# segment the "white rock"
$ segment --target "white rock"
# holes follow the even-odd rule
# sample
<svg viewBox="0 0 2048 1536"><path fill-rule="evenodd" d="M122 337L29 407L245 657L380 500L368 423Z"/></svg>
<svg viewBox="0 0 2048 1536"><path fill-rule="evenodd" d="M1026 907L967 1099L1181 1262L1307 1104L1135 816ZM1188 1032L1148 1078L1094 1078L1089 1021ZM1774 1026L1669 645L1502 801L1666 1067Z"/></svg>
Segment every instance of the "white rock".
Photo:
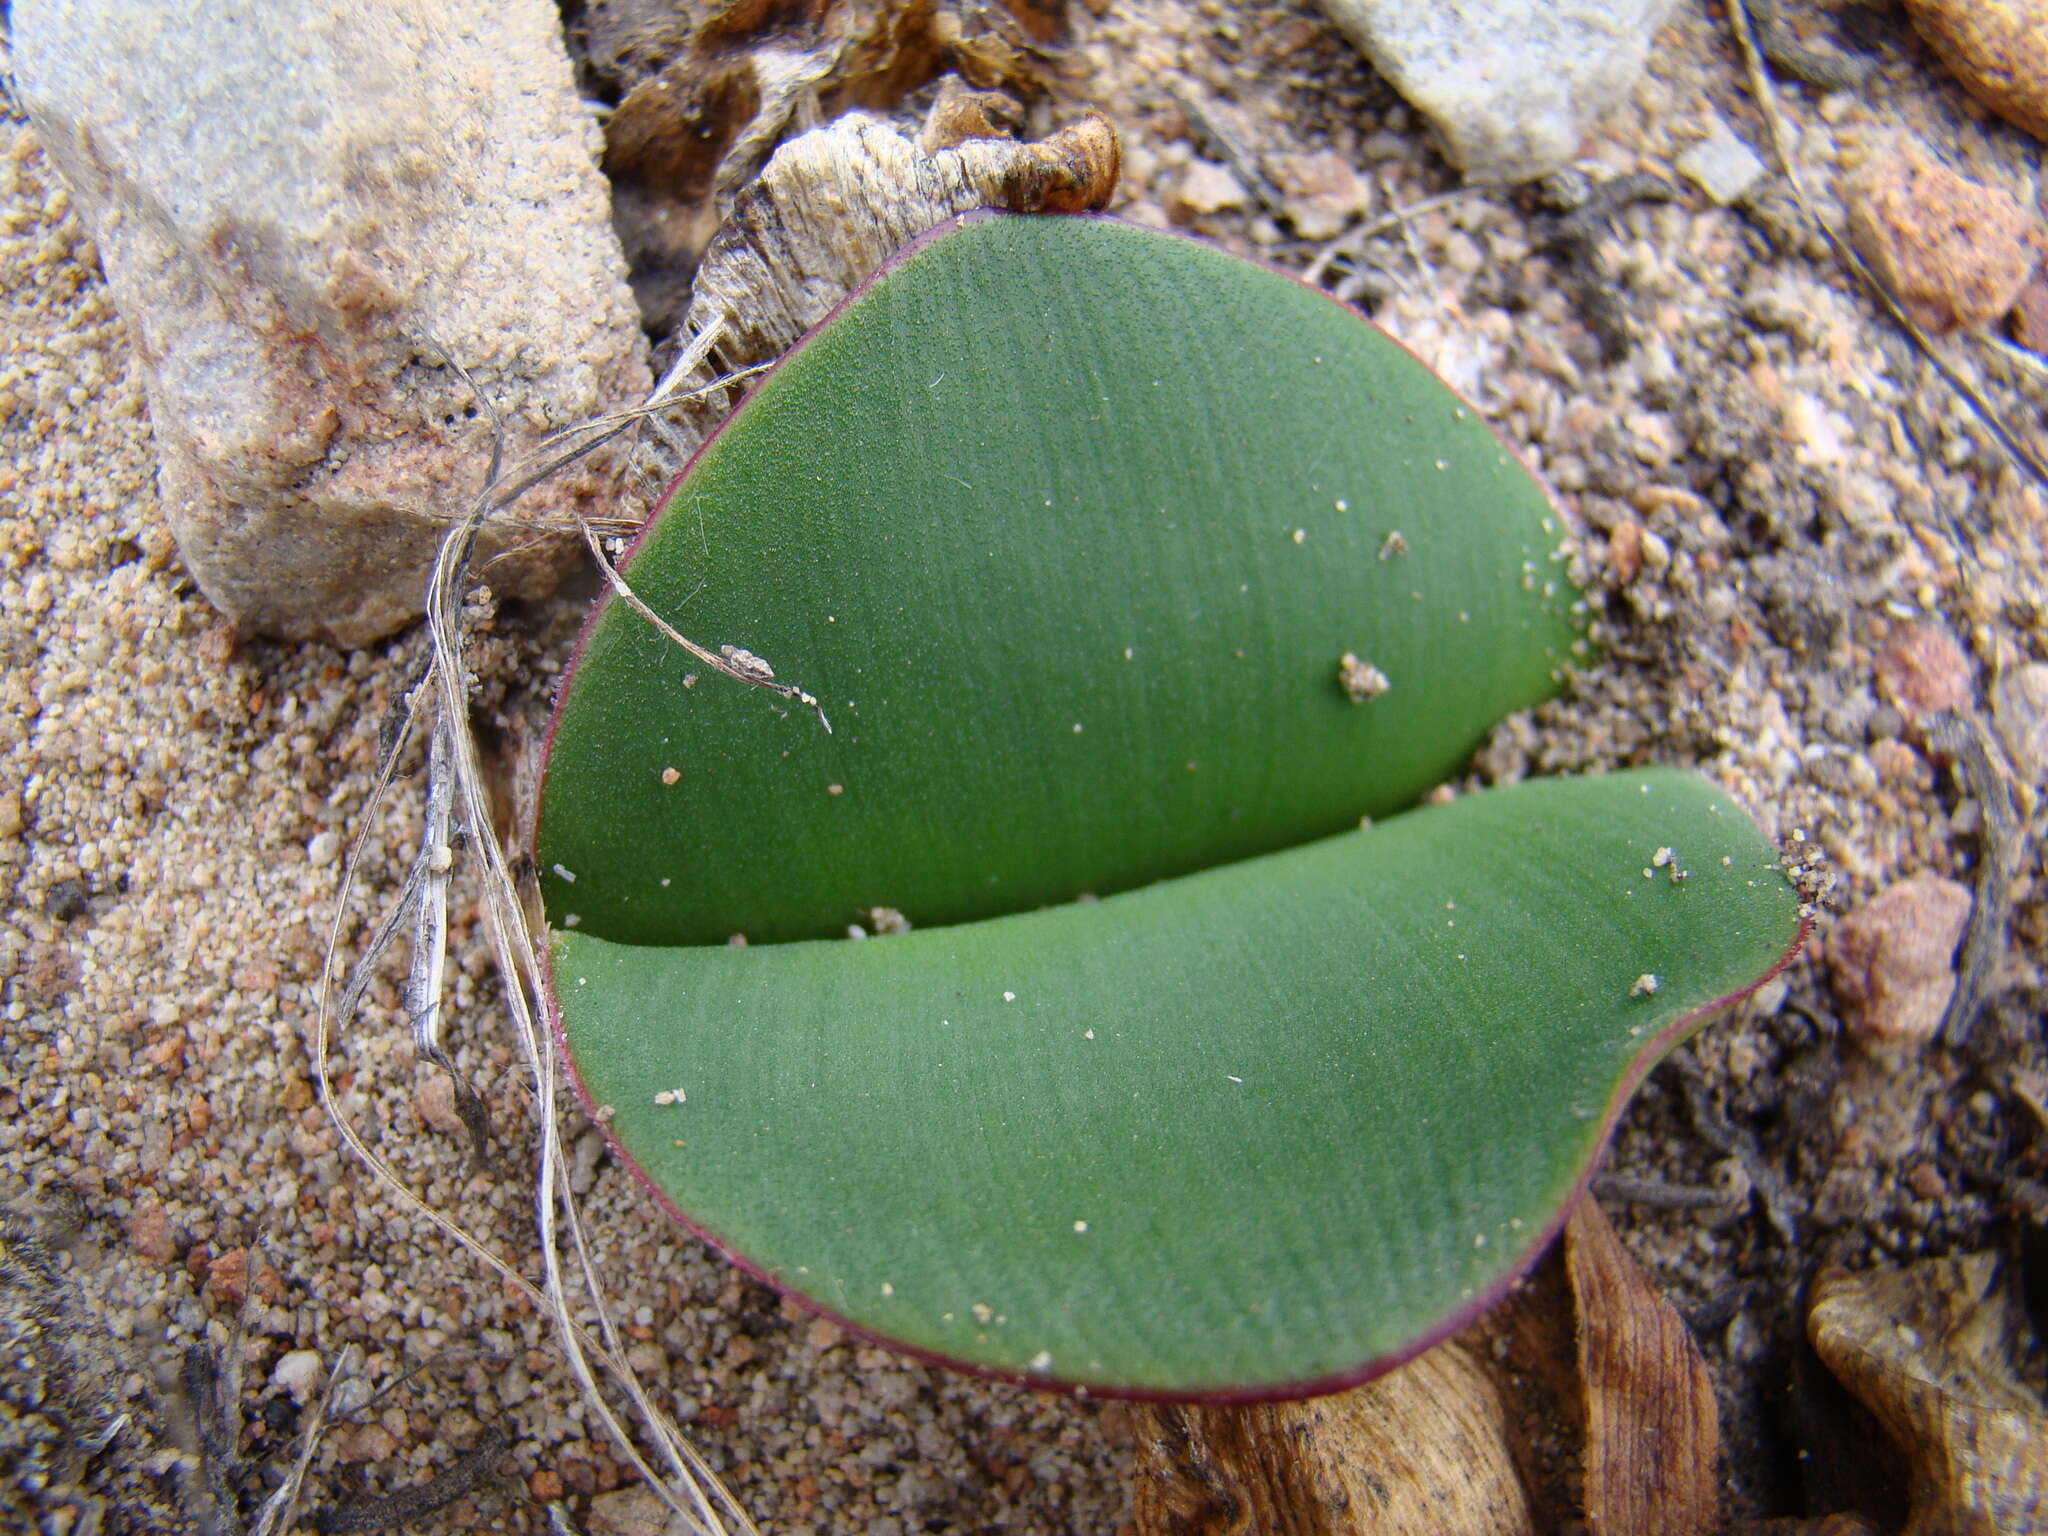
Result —
<svg viewBox="0 0 2048 1536"><path fill-rule="evenodd" d="M1707 136L1676 158L1675 169L1696 185L1716 204L1726 206L1743 197L1765 173L1765 166L1748 144L1738 137L1717 114L1710 114Z"/></svg>
<svg viewBox="0 0 2048 1536"><path fill-rule="evenodd" d="M288 1352L279 1359L271 1373L271 1383L287 1392L301 1406L308 1403L319 1388L324 1378L324 1369L321 1357L315 1350L303 1349Z"/></svg>
<svg viewBox="0 0 2048 1536"><path fill-rule="evenodd" d="M1513 183L1537 177L1573 159L1590 123L1621 100L1643 69L1652 37L1671 8L1671 0L1460 0L1446 5L1412 0L1320 0L1325 10L1409 102L1430 119L1444 140L1449 156L1472 182Z"/></svg>
<svg viewBox="0 0 2048 1536"><path fill-rule="evenodd" d="M2039 787L2048 787L2048 663L2026 663L2001 676L1993 691L1993 712L1996 726L2020 776Z"/></svg>
<svg viewBox="0 0 2048 1536"><path fill-rule="evenodd" d="M1169 198L1169 210L1178 218L1191 218L1244 207L1249 200L1245 190L1225 166L1196 158L1184 169L1178 185Z"/></svg>
<svg viewBox="0 0 2048 1536"><path fill-rule="evenodd" d="M670 1513L653 1489L643 1483L596 1495L590 1502L588 1528L592 1536L687 1536L692 1523Z"/></svg>
<svg viewBox="0 0 2048 1536"><path fill-rule="evenodd" d="M597 131L578 98L555 10L541 0L510 0L480 8L430 0L231 0L196 8L116 0L18 0L11 14L17 92L85 217L144 365L165 505L189 569L206 595L247 630L357 645L414 618L443 517L463 509L489 457L488 418L442 357L445 346L504 413L513 454L550 429L626 403L649 387L648 363L597 163ZM568 537L510 529L485 544L480 572L500 595L535 595L549 588L574 554ZM609 505L617 463L589 461L520 504L559 529L567 509Z"/></svg>

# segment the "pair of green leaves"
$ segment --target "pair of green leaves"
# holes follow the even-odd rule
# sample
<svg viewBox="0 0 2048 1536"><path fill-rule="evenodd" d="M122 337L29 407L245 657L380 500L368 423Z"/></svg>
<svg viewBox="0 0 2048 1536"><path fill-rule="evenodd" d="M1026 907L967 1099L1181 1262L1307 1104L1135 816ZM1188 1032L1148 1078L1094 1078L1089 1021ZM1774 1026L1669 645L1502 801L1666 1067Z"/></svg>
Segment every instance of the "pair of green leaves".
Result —
<svg viewBox="0 0 2048 1536"><path fill-rule="evenodd" d="M1701 780L1662 771L1527 785L1411 812L1505 713L1548 696L1577 638L1548 499L1480 421L1409 354L1323 295L1205 247L1103 220L973 215L912 246L778 367L691 466L629 564L637 593L682 630L762 655L816 693L834 722L705 676L620 602L599 609L559 705L538 838L559 1018L575 1070L619 1145L669 1207L774 1281L881 1338L976 1368L1109 1391L1256 1396L1337 1383L1412 1353L1500 1289L1562 1217L1623 1097L1663 1044L1781 961L1797 937L1796 900L1754 826ZM882 907L906 914L918 931L857 944L842 936Z"/></svg>

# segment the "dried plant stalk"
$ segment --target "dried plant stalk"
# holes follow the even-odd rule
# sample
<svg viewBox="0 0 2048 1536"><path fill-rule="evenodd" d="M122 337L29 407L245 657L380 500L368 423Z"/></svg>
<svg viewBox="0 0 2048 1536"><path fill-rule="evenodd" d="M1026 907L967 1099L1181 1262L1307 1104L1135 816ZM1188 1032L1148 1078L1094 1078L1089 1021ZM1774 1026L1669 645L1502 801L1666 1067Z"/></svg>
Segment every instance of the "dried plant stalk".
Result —
<svg viewBox="0 0 2048 1536"><path fill-rule="evenodd" d="M1910 1464L1910 1510L1904 1536L1990 1536L2048 1528L2048 1412L2015 1369L2025 1328L2020 1306L1995 1254L1927 1260L1903 1269L1859 1275L1825 1271L1813 1284L1807 1332L1825 1364L1879 1420Z"/></svg>
<svg viewBox="0 0 2048 1536"><path fill-rule="evenodd" d="M1247 1406L1164 1406L1139 1410L1140 1455L1132 1505L1137 1536L1238 1536L1534 1536L1533 1517L1510 1450L1504 1407L1490 1376L1461 1340L1452 1339L1361 1388L1307 1401Z"/></svg>
<svg viewBox="0 0 2048 1536"><path fill-rule="evenodd" d="M469 675L462 656L464 605L470 589L470 563L482 524L552 473L678 401L680 374L698 366L719 337L715 328L687 352L644 405L558 434L534 458L502 476L495 455L486 487L440 545L426 600L432 653L424 677L403 698L385 729L379 771L363 816L366 830L416 732L430 731L426 836L392 908L380 922L345 985L336 988L339 945L367 831L350 848L330 927L318 1018L314 1065L320 1096L344 1143L403 1207L427 1219L548 1313L580 1393L619 1451L692 1533L754 1532L752 1521L667 1414L656 1406L628 1365L572 1195L558 1109L559 1065L542 1023L540 978L522 899L492 825L490 794L468 718ZM423 1055L447 1065L438 1025L445 947L447 878L458 850L479 861L485 925L509 1020L526 1062L541 1142L534 1190L536 1234L544 1274L538 1287L460 1224L417 1197L339 1110L327 1065L332 1040L351 1021L379 957L408 922L414 931L407 1000ZM708 651L676 635L704 664L742 683L808 701L802 689L775 681L767 668ZM657 1449L651 1463L599 1384L601 1376L629 1400L633 1421ZM286 1527L296 1496L297 1481L265 1514L274 1529ZM595 1335L572 1317L571 1284L598 1320Z"/></svg>
<svg viewBox="0 0 2048 1536"><path fill-rule="evenodd" d="M1690 1330L1622 1245L1595 1200L1581 1200L1566 1226L1566 1264L1577 1320L1577 1356L1586 1410L1584 1504L1588 1524L1597 1532L1629 1532L1636 1536L1703 1536L1719 1527L1718 1414L1710 1377Z"/></svg>

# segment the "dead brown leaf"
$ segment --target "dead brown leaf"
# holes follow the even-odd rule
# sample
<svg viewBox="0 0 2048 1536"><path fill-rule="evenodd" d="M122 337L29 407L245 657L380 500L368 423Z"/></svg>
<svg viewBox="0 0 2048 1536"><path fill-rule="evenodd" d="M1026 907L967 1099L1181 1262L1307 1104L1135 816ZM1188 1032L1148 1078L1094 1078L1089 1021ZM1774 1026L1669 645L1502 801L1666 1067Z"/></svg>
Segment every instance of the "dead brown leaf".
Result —
<svg viewBox="0 0 2048 1536"><path fill-rule="evenodd" d="M1565 1228L1566 1263L1577 1321L1577 1354L1585 1405L1585 1514L1592 1531L1631 1536L1702 1536L1718 1526L1718 1413L1707 1369L1687 1326L1616 1237L1596 1201L1581 1200Z"/></svg>
<svg viewBox="0 0 2048 1536"><path fill-rule="evenodd" d="M1467 1346L1454 1338L1361 1388L1307 1401L1239 1407L1167 1406L1140 1410L1133 1512L1138 1536L1534 1536L1530 1510L1510 1452L1503 1402L1490 1377Z"/></svg>
<svg viewBox="0 0 2048 1536"><path fill-rule="evenodd" d="M606 126L605 169L614 186L614 218L644 317L659 334L671 331L687 300L690 274L730 200L788 134L857 109L892 113L913 93L947 74L1018 99L1041 97L1058 58L1051 50L1064 32L1064 0L1012 0L1001 4L946 0L595 0L571 31L571 43L598 89L618 95Z"/></svg>
<svg viewBox="0 0 2048 1536"><path fill-rule="evenodd" d="M1221 1536L1225 1533L1348 1536L1355 1532L1456 1536L1555 1529L1575 1507L1593 1532L1622 1536L1702 1536L1719 1528L1718 1415L1705 1365L1686 1325L1618 1240L1596 1203L1587 1199L1572 1215L1560 1249L1473 1327L1387 1375L1346 1393L1307 1402L1247 1407L1165 1407L1137 1411L1139 1454L1133 1502L1138 1536Z"/></svg>
<svg viewBox="0 0 2048 1536"><path fill-rule="evenodd" d="M1833 1270L1815 1279L1808 1316L1808 1333L1823 1362L1878 1419L1909 1462L1910 1508L1904 1536L1986 1536L2048 1528L2048 1414L2013 1365L2023 1337L2024 1319L1996 1255L1980 1254L1924 1261L1904 1268L1855 1275Z"/></svg>

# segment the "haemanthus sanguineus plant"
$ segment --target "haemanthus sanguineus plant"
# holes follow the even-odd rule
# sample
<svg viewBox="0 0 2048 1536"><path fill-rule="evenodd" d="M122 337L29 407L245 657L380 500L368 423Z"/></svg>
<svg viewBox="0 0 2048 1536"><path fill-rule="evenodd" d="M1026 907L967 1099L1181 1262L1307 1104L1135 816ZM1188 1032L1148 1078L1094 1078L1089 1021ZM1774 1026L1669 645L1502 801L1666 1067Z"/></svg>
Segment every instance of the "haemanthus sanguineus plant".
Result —
<svg viewBox="0 0 2048 1536"><path fill-rule="evenodd" d="M557 706L536 830L557 1023L574 1072L614 1143L663 1205L772 1282L878 1338L971 1369L1110 1394L1250 1399L1329 1389L1398 1363L1476 1312L1534 1258L1578 1193L1626 1095L1669 1046L1784 962L1800 933L1797 897L1750 819L1698 776L1658 769L1521 784L1414 809L1504 715L1552 695L1580 637L1550 500L1467 404L1363 318L1302 284L1196 243L1103 219L974 215L941 226L895 259L764 378L677 483L626 568L638 597L673 623L799 674L830 718L708 677L621 600L599 605ZM850 943L880 908L907 915L915 932Z"/></svg>

